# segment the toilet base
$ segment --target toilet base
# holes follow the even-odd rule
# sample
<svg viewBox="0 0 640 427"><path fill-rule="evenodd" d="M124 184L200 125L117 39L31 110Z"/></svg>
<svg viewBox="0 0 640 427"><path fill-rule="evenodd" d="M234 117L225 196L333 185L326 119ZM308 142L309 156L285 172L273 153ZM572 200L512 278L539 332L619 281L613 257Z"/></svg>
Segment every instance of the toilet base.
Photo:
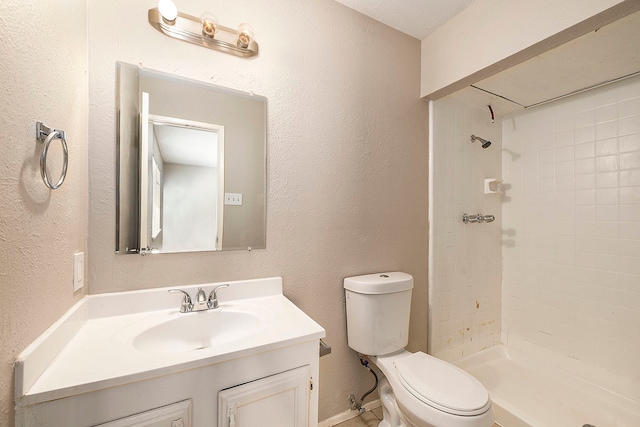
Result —
<svg viewBox="0 0 640 427"><path fill-rule="evenodd" d="M378 427L404 427L398 415L399 412L392 389L386 377L383 375L379 382L378 393L382 404L383 414L383 420L379 423Z"/></svg>

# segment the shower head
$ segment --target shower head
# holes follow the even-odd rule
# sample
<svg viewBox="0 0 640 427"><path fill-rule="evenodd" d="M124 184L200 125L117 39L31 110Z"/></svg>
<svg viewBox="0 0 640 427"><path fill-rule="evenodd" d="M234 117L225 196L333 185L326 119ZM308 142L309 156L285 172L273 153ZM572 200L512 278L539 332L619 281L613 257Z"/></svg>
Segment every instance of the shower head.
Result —
<svg viewBox="0 0 640 427"><path fill-rule="evenodd" d="M488 148L491 144L491 142L482 138L478 137L474 135L471 135L471 141L474 142L477 140L481 142L482 144L482 148L484 149Z"/></svg>

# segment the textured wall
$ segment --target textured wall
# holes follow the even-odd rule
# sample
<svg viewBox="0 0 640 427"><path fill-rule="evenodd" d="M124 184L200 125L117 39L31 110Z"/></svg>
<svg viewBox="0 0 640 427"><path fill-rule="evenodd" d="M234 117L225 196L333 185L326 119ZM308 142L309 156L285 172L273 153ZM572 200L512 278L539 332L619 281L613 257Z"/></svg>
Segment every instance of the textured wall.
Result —
<svg viewBox="0 0 640 427"><path fill-rule="evenodd" d="M3 134L0 146L0 316L0 426L13 426L14 391L13 364L17 355L34 339L63 314L84 292L72 293L72 253L86 250L87 228L87 81L86 2L82 0L60 2L7 0L0 2L0 102L1 106L0 124ZM66 131L69 150L69 168L66 181L60 189L51 192L42 182L39 171L40 144L35 139L35 121L42 121L49 125ZM52 173L57 180L61 156L60 144L53 141L50 150Z"/></svg>
<svg viewBox="0 0 640 427"><path fill-rule="evenodd" d="M330 0L265 2L257 0L238 2L176 0L179 10L197 16L205 10L213 10L224 25L233 27L246 20L254 27L261 51L259 58L244 60L168 38L148 25L147 10L157 4L152 0L133 2L121 0L89 3L90 105L90 270L90 293L97 293L279 275L283 277L285 295L327 329L327 340L334 352L321 360L320 416L321 420L347 409L348 393L361 394L370 386L371 377L359 364L356 354L347 348L342 281L346 276L389 270L403 270L416 277L410 347L426 349L427 307L427 214L428 120L427 105L419 99L420 71L420 42ZM115 188L115 61L119 60L268 97L267 249L263 250L145 256L114 256Z"/></svg>
<svg viewBox="0 0 640 427"><path fill-rule="evenodd" d="M498 194L484 194L484 178L501 178L501 126L499 122L491 123L489 110L485 107L476 108L451 99L444 99L432 103L432 159L430 199L432 212L431 229L432 248L430 252L430 318L429 349L431 354L448 361L454 361L500 342L501 292L502 255L501 250L501 219L502 197ZM465 213L471 215L479 213L495 215L494 223L464 224L461 217ZM484 150L478 141L472 143L469 137L473 134L492 141L492 145Z"/></svg>
<svg viewBox="0 0 640 427"><path fill-rule="evenodd" d="M640 267L640 79L636 77L521 113L503 122L504 151L514 156L503 156L504 177L510 188L504 208L503 226L509 232L504 247L504 274L503 341L509 346L534 355L537 347L542 347L565 359L563 366L585 373L590 381L629 398L640 400Z"/></svg>

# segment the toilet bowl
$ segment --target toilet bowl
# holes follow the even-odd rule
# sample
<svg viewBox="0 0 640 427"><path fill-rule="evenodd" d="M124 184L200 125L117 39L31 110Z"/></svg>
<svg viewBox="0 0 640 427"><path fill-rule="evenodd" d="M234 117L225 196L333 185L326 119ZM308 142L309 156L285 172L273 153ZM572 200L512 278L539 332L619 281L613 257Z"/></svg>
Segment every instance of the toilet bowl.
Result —
<svg viewBox="0 0 640 427"><path fill-rule="evenodd" d="M390 356L372 357L372 362L380 369L389 385L388 389L380 386L379 393L384 406L385 400L397 411L398 419L394 425L381 423L379 427L397 427L401 426L422 427L488 427L493 425L494 417L488 393L479 381L464 371L452 365L421 352L411 353L405 350Z"/></svg>
<svg viewBox="0 0 640 427"><path fill-rule="evenodd" d="M382 373L378 389L383 408L384 419L380 422L379 427L492 427L495 418L488 393L482 384L468 373L446 362L421 352L412 353L404 349L408 342L409 315L413 278L406 273L392 272L346 278L344 282L347 312L348 345L360 354L367 355Z"/></svg>

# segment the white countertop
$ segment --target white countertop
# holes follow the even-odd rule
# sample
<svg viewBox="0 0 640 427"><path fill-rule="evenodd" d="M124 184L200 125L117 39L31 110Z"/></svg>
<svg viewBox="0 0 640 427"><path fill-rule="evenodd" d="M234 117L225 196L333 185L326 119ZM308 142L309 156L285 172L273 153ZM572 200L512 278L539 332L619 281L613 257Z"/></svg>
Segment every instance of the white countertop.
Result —
<svg viewBox="0 0 640 427"><path fill-rule="evenodd" d="M180 294L168 294L167 288L90 296L80 302L21 354L16 365L16 398L18 405L25 406L147 379L252 355L294 344L325 337L325 330L282 295L282 286L280 277L228 283L230 287L219 291L220 306L217 310L232 310L238 307L267 311L271 314L261 322L259 332L249 337L193 351L162 353L153 353L139 350L132 345L132 338L142 331L170 317L196 315L201 313L179 313ZM196 289L200 286L207 292L219 283L178 288L188 291L194 298ZM136 307L146 309L136 312ZM157 310L148 310L155 305Z"/></svg>

